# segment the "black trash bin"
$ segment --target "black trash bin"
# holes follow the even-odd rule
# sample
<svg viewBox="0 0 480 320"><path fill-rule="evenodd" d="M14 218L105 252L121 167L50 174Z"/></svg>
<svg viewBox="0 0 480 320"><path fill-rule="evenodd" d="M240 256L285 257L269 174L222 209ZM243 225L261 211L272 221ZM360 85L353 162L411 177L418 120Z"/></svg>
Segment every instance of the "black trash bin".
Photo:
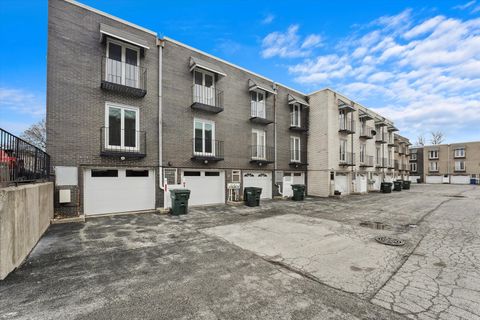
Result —
<svg viewBox="0 0 480 320"><path fill-rule="evenodd" d="M244 190L244 201L246 205L251 207L258 206L259 206L262 189L263 188L251 187L245 187Z"/></svg>
<svg viewBox="0 0 480 320"><path fill-rule="evenodd" d="M396 191L402 191L402 181L400 180L396 180L398 181L394 181L394 186L393 190Z"/></svg>
<svg viewBox="0 0 480 320"><path fill-rule="evenodd" d="M381 185L381 191L384 193L391 193L392 191L392 183L390 182L382 182Z"/></svg>
<svg viewBox="0 0 480 320"><path fill-rule="evenodd" d="M171 214L174 215L178 215L187 214L188 212L188 202L190 194L190 190L186 189L173 189L171 190L170 191L170 195L172 203Z"/></svg>
<svg viewBox="0 0 480 320"><path fill-rule="evenodd" d="M291 185L293 191L293 195L292 200L297 201L303 201L305 197L305 185L301 184L295 184Z"/></svg>
<svg viewBox="0 0 480 320"><path fill-rule="evenodd" d="M409 190L410 188L411 181L407 180L404 180L402 184L402 188L405 190Z"/></svg>

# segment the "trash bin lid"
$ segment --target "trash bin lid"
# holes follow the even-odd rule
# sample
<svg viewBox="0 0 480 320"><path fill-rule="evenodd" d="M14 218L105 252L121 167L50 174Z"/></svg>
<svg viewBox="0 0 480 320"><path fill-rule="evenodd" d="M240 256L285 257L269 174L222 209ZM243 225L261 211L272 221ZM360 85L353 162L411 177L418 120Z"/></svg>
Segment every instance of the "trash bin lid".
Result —
<svg viewBox="0 0 480 320"><path fill-rule="evenodd" d="M188 195L190 194L190 190L188 189L171 189L170 192L172 194L179 194L177 195L184 194Z"/></svg>

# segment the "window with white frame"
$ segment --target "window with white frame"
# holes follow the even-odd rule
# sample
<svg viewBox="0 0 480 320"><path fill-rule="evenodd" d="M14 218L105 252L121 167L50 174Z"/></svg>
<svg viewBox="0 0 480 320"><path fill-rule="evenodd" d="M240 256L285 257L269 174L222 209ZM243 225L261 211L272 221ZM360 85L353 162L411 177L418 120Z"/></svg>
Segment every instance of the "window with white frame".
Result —
<svg viewBox="0 0 480 320"><path fill-rule="evenodd" d="M376 147L376 162L379 166L380 165L382 164L381 155L381 151L380 147Z"/></svg>
<svg viewBox="0 0 480 320"><path fill-rule="evenodd" d="M265 92L259 90L257 91L250 91L251 101L251 117L253 117L266 118L265 99Z"/></svg>
<svg viewBox="0 0 480 320"><path fill-rule="evenodd" d="M430 161L429 164L429 171L435 172L438 171L438 162L434 161Z"/></svg>
<svg viewBox="0 0 480 320"><path fill-rule="evenodd" d="M258 130L254 129L253 131L252 129L252 158L255 159L265 159L266 157L266 132L262 130Z"/></svg>
<svg viewBox="0 0 480 320"><path fill-rule="evenodd" d="M465 157L465 149L463 148L458 148L454 150L454 157L459 158Z"/></svg>
<svg viewBox="0 0 480 320"><path fill-rule="evenodd" d="M429 159L438 159L438 150L430 150L429 153Z"/></svg>
<svg viewBox="0 0 480 320"><path fill-rule="evenodd" d="M366 144L362 144L364 143L360 144L360 163L365 163L366 153Z"/></svg>
<svg viewBox="0 0 480 320"><path fill-rule="evenodd" d="M106 73L106 81L127 86L138 88L140 84L139 81L139 61L140 53L138 48L113 39L108 39L107 42L106 56L107 54L105 71Z"/></svg>
<svg viewBox="0 0 480 320"><path fill-rule="evenodd" d="M291 162L299 162L301 161L300 156L300 138L298 137L291 136L290 139L291 157Z"/></svg>
<svg viewBox="0 0 480 320"><path fill-rule="evenodd" d="M410 163L410 171L413 172L417 172L417 163Z"/></svg>
<svg viewBox="0 0 480 320"><path fill-rule="evenodd" d="M109 149L120 149L126 151L137 151L139 148L139 112L138 108L116 104L107 102L105 112L105 147Z"/></svg>
<svg viewBox="0 0 480 320"><path fill-rule="evenodd" d="M461 160L459 161L455 161L455 171L465 171L465 161Z"/></svg>
<svg viewBox="0 0 480 320"><path fill-rule="evenodd" d="M411 153L410 156L410 160L417 160L417 153Z"/></svg>
<svg viewBox="0 0 480 320"><path fill-rule="evenodd" d="M232 170L232 175L231 182L238 183L240 182L241 176L241 171L239 170Z"/></svg>
<svg viewBox="0 0 480 320"><path fill-rule="evenodd" d="M207 104L205 105L215 106L216 99L215 88L215 75L211 72L204 70L199 69L195 69L194 72L193 82L194 80L193 89L193 101L198 103Z"/></svg>
<svg viewBox="0 0 480 320"><path fill-rule="evenodd" d="M340 142L340 152L339 156L340 158L340 162L345 162L346 160L347 141L348 140L342 139L341 139Z"/></svg>
<svg viewBox="0 0 480 320"><path fill-rule="evenodd" d="M215 136L215 124L213 121L200 119L194 119L194 138L193 136L194 141L193 146L194 150L194 154L199 155L215 155L215 146L214 142Z"/></svg>
<svg viewBox="0 0 480 320"><path fill-rule="evenodd" d="M340 130L350 130L351 128L350 122L348 115L348 113L344 110L340 110L339 113L339 126Z"/></svg>
<svg viewBox="0 0 480 320"><path fill-rule="evenodd" d="M300 104L296 103L292 105L291 120L291 126L294 127L301 127L301 108Z"/></svg>

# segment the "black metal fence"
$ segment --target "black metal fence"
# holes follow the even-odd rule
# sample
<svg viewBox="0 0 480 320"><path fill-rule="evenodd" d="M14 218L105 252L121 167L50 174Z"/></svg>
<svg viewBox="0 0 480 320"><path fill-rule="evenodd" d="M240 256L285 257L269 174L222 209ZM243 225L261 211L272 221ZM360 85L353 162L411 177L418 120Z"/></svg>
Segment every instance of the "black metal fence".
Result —
<svg viewBox="0 0 480 320"><path fill-rule="evenodd" d="M7 185L17 183L25 183L40 180L49 179L50 175L50 157L47 153L18 137L0 128L0 185Z"/></svg>

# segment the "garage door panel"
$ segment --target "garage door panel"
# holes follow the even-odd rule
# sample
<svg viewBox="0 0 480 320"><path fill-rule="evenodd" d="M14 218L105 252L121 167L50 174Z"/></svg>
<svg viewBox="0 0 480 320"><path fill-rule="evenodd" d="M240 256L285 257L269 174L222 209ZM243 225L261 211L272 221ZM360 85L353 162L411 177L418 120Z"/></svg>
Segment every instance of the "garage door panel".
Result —
<svg viewBox="0 0 480 320"><path fill-rule="evenodd" d="M189 189L191 193L190 194L189 205L197 205L220 204L225 203L225 176L223 171L214 171L191 170L183 172L183 178L185 182L185 188Z"/></svg>
<svg viewBox="0 0 480 320"><path fill-rule="evenodd" d="M338 191L339 191L343 194L348 194L348 179L347 175L336 175L335 178L335 190Z"/></svg>
<svg viewBox="0 0 480 320"><path fill-rule="evenodd" d="M263 199L272 199L272 174L269 172L244 172L243 177L243 187L257 187L262 188L262 192L261 197Z"/></svg>
<svg viewBox="0 0 480 320"><path fill-rule="evenodd" d="M465 175L463 176L451 176L451 183L454 184L469 184L470 182L470 176Z"/></svg>
<svg viewBox="0 0 480 320"><path fill-rule="evenodd" d="M441 176L428 176L427 174L426 179L426 183L431 183L433 184L442 183L443 179L443 177Z"/></svg>
<svg viewBox="0 0 480 320"><path fill-rule="evenodd" d="M84 173L84 210L85 214L90 215L133 211L150 210L155 208L155 177L154 170L141 170L127 169L136 172L147 171L146 175L138 176L127 176L126 169L108 169L111 171L116 171L118 176L98 176L99 171L107 171L102 169L87 169Z"/></svg>

